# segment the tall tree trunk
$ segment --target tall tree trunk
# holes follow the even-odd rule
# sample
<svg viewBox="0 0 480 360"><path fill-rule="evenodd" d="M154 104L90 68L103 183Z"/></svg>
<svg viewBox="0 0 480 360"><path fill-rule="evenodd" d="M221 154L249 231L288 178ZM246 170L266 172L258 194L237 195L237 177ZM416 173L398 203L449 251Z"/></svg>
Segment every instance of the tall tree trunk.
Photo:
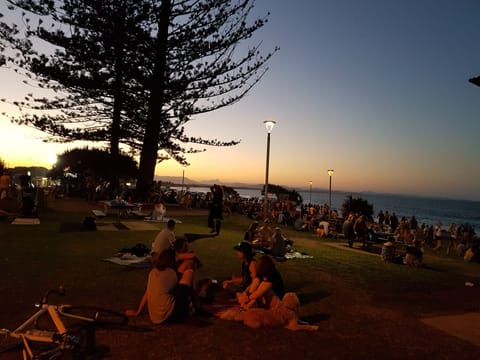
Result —
<svg viewBox="0 0 480 360"><path fill-rule="evenodd" d="M110 152L112 164L119 164L119 156L120 152L119 148L121 127L121 111L123 104L123 77L124 67L125 25L125 20L126 16L125 11L125 3L123 3L119 10L115 24L116 34L117 34L115 46L115 63L114 68L115 78L113 92L114 99L113 104L112 122L110 132ZM118 175L113 172L108 180L110 182L113 195L118 195L120 185Z"/></svg>
<svg viewBox="0 0 480 360"><path fill-rule="evenodd" d="M148 115L143 144L140 158L139 171L136 188L136 201L144 201L153 183L156 163L157 163L159 138L161 123L165 119L162 113L164 98L164 93L166 78L166 70L167 46L168 34L171 10L171 0L161 1L155 60L151 84Z"/></svg>

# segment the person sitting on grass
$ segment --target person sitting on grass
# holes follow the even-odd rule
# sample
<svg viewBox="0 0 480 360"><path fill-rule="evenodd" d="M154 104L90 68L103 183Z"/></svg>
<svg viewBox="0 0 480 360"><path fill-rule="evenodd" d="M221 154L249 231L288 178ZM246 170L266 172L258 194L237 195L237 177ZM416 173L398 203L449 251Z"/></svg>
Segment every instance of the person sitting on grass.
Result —
<svg viewBox="0 0 480 360"><path fill-rule="evenodd" d="M275 308L280 305L282 299L285 294L284 282L280 274L276 268L274 262L271 257L267 255L262 255L257 262L257 276L246 290L240 293L237 293L237 298L240 304L245 310L254 307L259 307L267 309Z"/></svg>
<svg viewBox="0 0 480 360"><path fill-rule="evenodd" d="M146 290L136 310L129 309L124 312L128 317L134 317L139 316L142 312L143 308L147 305L149 317L153 324L162 324L182 322L186 321L191 313L191 308L193 292L193 269L186 269L179 281L176 270L176 264L175 251L172 249L168 249L161 252L155 262L153 267L149 272Z"/></svg>
<svg viewBox="0 0 480 360"><path fill-rule="evenodd" d="M387 241L383 244L381 251L381 257L384 262L397 263L402 263L403 261L403 256L399 254L396 253L395 238L392 236L390 236Z"/></svg>
<svg viewBox="0 0 480 360"><path fill-rule="evenodd" d="M163 221L164 218L166 214L166 207L164 203L160 200L158 200L154 203L151 218L151 220L159 221Z"/></svg>
<svg viewBox="0 0 480 360"><path fill-rule="evenodd" d="M165 250L169 248L173 248L175 243L175 236L174 232L176 223L174 219L169 219L166 227L159 232L156 236L154 242L152 243L152 247L151 252L152 262L155 262L160 253Z"/></svg>
<svg viewBox="0 0 480 360"><path fill-rule="evenodd" d="M276 258L282 259L284 258L286 253L287 253L287 243L291 242L284 237L280 228L276 226L275 230L273 238L272 236L271 248L269 249L272 255Z"/></svg>
<svg viewBox="0 0 480 360"><path fill-rule="evenodd" d="M259 225L258 221L253 221L249 226L244 235L244 241L251 243L255 240L257 236L258 226Z"/></svg>
<svg viewBox="0 0 480 360"><path fill-rule="evenodd" d="M256 233L256 237L253 241L252 244L253 246L261 249L262 248L269 248L271 245L272 238L274 234L274 231L270 225L270 222L267 218L264 222L262 226L260 226Z"/></svg>
<svg viewBox="0 0 480 360"><path fill-rule="evenodd" d="M404 264L415 267L419 267L423 266L423 250L421 241L417 240L415 240L414 239L413 246L409 245L406 248L406 253L404 259Z"/></svg>
<svg viewBox="0 0 480 360"><path fill-rule="evenodd" d="M188 249L188 240L184 237L179 237L175 240L174 249L175 247L177 266L177 273L183 274L186 269L192 269L196 270L203 265L194 252Z"/></svg>
<svg viewBox="0 0 480 360"><path fill-rule="evenodd" d="M256 267L252 245L249 242L243 241L233 248L237 251L237 255L241 260L241 276L237 275L232 275L231 279L223 281L222 286L225 289L230 290L234 292L239 292L243 291L251 284L252 280L256 278L257 274Z"/></svg>

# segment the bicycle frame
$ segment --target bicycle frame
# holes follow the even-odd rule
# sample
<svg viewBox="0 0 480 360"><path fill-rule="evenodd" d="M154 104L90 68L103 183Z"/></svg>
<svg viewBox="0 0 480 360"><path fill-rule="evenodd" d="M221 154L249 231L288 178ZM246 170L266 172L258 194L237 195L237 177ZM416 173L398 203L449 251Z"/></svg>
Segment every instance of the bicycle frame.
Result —
<svg viewBox="0 0 480 360"><path fill-rule="evenodd" d="M10 332L9 335L15 338L21 339L24 346L23 353L24 360L33 359L34 355L31 345L29 341L44 343L57 344L61 350L72 348L76 345L75 339L73 339L73 336L68 336L68 330L61 318L61 316L92 323L96 320L91 318L65 313L64 308L70 307L70 305L52 305L44 303L46 304L41 304L41 309L39 310L16 329ZM45 314L48 314L54 325L57 330L43 330L32 328L38 319Z"/></svg>
<svg viewBox="0 0 480 360"><path fill-rule="evenodd" d="M23 346L22 352L24 360L43 359L57 359L65 352L79 353L90 352L97 350L95 343L95 327L122 326L127 324L128 318L123 314L107 309L94 306L75 306L63 304L48 304L48 296L52 293L59 295L65 295L65 289L61 285L58 290L51 290L47 291L40 303L36 304L39 310L13 331L6 329L0 329L0 333L6 334L13 338L20 339ZM46 330L38 328L37 323L39 319L44 316L49 318L50 323ZM44 344L51 344L47 350L34 351L32 348L35 342L37 345ZM64 322L68 319L76 321L74 321Z"/></svg>

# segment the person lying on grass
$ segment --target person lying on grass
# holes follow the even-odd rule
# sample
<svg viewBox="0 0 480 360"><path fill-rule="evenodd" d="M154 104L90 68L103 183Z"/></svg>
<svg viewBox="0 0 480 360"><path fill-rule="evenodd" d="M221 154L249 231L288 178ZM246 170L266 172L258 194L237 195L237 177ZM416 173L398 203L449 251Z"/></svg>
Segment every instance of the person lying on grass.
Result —
<svg viewBox="0 0 480 360"><path fill-rule="evenodd" d="M192 303L194 274L193 269L185 269L179 281L176 270L176 258L174 249L166 249L160 253L152 268L149 273L146 290L136 311L131 309L125 311L125 314L130 317L139 316L146 304L150 320L155 324L161 324L182 322L186 321L190 314L190 304Z"/></svg>

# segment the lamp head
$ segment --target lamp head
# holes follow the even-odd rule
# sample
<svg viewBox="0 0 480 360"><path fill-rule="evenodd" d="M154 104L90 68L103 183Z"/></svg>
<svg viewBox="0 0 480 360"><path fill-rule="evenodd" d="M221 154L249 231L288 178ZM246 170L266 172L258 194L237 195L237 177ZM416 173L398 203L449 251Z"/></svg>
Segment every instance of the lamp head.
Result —
<svg viewBox="0 0 480 360"><path fill-rule="evenodd" d="M332 169L328 170L327 169L328 174L330 177L333 176L334 172L334 170Z"/></svg>
<svg viewBox="0 0 480 360"><path fill-rule="evenodd" d="M268 133L272 133L271 132L273 128L276 123L274 120L265 120L264 123Z"/></svg>
<svg viewBox="0 0 480 360"><path fill-rule="evenodd" d="M478 76L476 77L471 78L470 77L469 82L477 86L480 86L480 76Z"/></svg>

